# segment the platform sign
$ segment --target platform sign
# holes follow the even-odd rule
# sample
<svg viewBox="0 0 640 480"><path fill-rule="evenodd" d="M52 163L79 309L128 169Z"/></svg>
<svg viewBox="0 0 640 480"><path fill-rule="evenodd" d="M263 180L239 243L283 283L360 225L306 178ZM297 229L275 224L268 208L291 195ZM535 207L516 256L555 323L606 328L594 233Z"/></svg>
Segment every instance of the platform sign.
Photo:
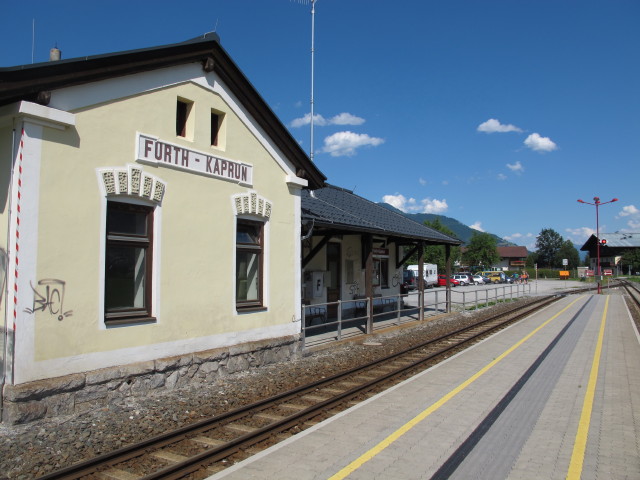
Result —
<svg viewBox="0 0 640 480"><path fill-rule="evenodd" d="M560 271L559 274L560 278L563 279L568 279L570 275L570 272L568 271Z"/></svg>
<svg viewBox="0 0 640 480"><path fill-rule="evenodd" d="M612 269L604 269L603 272L604 275L607 276L612 276L613 274L613 273Z"/></svg>

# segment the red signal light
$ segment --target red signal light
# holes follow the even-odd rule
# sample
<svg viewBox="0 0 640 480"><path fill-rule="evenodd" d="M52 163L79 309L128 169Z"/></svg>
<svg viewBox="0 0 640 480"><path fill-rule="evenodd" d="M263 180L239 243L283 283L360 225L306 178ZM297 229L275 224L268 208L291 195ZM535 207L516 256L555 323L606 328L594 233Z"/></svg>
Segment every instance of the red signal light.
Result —
<svg viewBox="0 0 640 480"><path fill-rule="evenodd" d="M607 240L605 239L601 239L601 245L605 245L607 244Z"/></svg>

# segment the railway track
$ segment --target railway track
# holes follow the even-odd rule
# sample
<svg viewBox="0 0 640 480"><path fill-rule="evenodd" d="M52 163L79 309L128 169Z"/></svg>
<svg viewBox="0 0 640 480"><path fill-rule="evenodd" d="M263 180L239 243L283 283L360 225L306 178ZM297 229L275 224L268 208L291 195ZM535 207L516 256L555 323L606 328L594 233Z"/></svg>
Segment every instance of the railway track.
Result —
<svg viewBox="0 0 640 480"><path fill-rule="evenodd" d="M546 306L558 299L559 295L538 298L535 302L517 307L509 312L496 315L472 325L367 364L359 366L313 383L287 391L275 396L152 438L48 474L40 479L106 478L131 480L146 479L204 478L226 467L347 408L452 355L485 337Z"/></svg>
<svg viewBox="0 0 640 480"><path fill-rule="evenodd" d="M637 314L640 314L640 291L638 288L637 284L625 280L622 284L631 302L635 307Z"/></svg>

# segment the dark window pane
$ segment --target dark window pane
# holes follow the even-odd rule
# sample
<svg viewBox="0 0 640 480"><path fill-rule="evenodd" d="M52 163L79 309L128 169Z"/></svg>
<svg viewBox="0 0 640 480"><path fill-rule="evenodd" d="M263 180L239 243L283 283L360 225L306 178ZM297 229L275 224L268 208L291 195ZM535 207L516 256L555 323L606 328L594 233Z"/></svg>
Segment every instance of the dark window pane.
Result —
<svg viewBox="0 0 640 480"><path fill-rule="evenodd" d="M252 225L242 224L238 224L237 229L237 235L236 239L237 243L246 244L251 244L260 245L260 227Z"/></svg>
<svg viewBox="0 0 640 480"><path fill-rule="evenodd" d="M219 115L215 113L211 113L211 145L216 146L218 145L218 137L220 122L220 117Z"/></svg>
<svg viewBox="0 0 640 480"><path fill-rule="evenodd" d="M123 246L108 246L106 253L105 306L107 311L115 309L145 308L145 282L146 260L146 249L142 248Z"/></svg>
<svg viewBox="0 0 640 480"><path fill-rule="evenodd" d="M186 136L186 127L188 112L188 104L184 102L177 100L176 127L176 135L184 137Z"/></svg>
<svg viewBox="0 0 640 480"><path fill-rule="evenodd" d="M122 209L115 207L109 209L107 216L107 231L112 234L125 234L146 236L147 232L147 212L142 212L132 211L132 209Z"/></svg>
<svg viewBox="0 0 640 480"><path fill-rule="evenodd" d="M240 302L253 301L260 301L260 287L259 283L260 275L260 256L257 254L238 250L236 262L236 300Z"/></svg>

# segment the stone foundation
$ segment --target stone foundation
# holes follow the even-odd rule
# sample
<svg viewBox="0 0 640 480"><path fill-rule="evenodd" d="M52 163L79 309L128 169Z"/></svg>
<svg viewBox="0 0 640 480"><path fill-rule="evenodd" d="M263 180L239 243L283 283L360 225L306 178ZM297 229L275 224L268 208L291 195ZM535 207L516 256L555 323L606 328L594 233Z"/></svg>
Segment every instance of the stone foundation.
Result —
<svg viewBox="0 0 640 480"><path fill-rule="evenodd" d="M288 337L248 343L220 349L198 352L182 356L173 357L86 372L32 382L15 386L5 385L2 414L2 421L11 424L27 423L47 417L78 414L107 405L115 399L144 396L165 390L172 390L187 386L210 383L223 376L291 359L301 355L301 339L297 336Z"/></svg>

